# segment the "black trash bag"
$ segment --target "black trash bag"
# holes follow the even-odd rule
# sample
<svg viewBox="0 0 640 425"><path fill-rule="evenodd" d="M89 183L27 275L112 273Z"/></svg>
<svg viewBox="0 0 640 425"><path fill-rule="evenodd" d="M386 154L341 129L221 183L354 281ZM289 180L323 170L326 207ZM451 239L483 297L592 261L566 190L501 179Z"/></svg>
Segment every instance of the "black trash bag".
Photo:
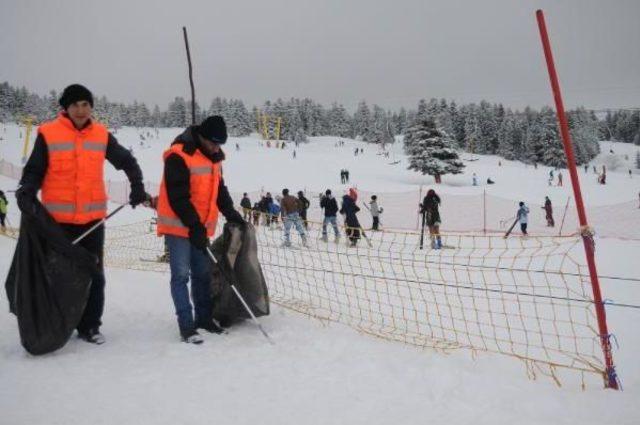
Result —
<svg viewBox="0 0 640 425"><path fill-rule="evenodd" d="M211 288L213 302L212 317L225 327L250 317L250 316L229 285L233 284L240 293L256 317L264 316L269 314L269 294L257 255L257 241L254 227L250 224L242 225L231 223L226 223L223 230L223 234L211 243L211 250L218 262L217 266L212 267Z"/></svg>
<svg viewBox="0 0 640 425"><path fill-rule="evenodd" d="M49 353L64 346L74 331L82 316L89 294L92 273L97 272L97 258L84 248L72 244L68 237L37 199L33 198L22 212L19 237L10 269L5 284L10 310L17 318L21 342L26 351L35 355Z"/></svg>

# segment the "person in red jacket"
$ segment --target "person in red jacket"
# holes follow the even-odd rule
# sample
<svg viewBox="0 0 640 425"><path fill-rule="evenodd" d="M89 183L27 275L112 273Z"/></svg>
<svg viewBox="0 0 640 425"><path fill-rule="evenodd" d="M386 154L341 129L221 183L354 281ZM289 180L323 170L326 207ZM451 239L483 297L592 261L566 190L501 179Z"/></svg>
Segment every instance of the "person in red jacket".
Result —
<svg viewBox="0 0 640 425"><path fill-rule="evenodd" d="M199 125L189 127L176 138L164 154L164 169L157 206L158 213L157 224L158 235L164 235L168 247L171 275L170 286L180 332L183 342L198 344L204 342L197 330L202 329L212 333L220 333L224 331L212 319L212 303L210 289L210 272L212 263L206 251L210 237L214 234L220 212L230 222L246 225L240 213L235 210L231 197L222 177L221 164L225 157L220 147L227 139L226 124L221 116L210 116ZM191 305L188 284L191 278L191 294L195 305Z"/></svg>
<svg viewBox="0 0 640 425"><path fill-rule="evenodd" d="M70 238L74 239L83 234L97 222L106 216L108 198L104 182L103 168L105 159L119 170L124 170L131 184L130 204L134 207L150 199L144 188L142 171L129 151L120 145L112 134L101 124L92 118L93 96L87 88L77 83L65 88L59 101L62 110L56 118L41 125L31 155L25 166L16 195L18 206L23 213L32 207L37 193L40 189L42 204ZM98 270L92 277L89 296L83 315L77 327L79 337L90 343L101 344L106 340L100 332L101 320L104 308L104 294L105 280L103 268L104 236L104 226L100 226L78 243L97 257L99 264Z"/></svg>

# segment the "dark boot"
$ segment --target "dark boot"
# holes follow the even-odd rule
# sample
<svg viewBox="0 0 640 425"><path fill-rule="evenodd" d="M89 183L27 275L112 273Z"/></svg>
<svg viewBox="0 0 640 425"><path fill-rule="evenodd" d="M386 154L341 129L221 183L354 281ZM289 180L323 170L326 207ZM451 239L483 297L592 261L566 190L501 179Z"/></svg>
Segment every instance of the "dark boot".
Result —
<svg viewBox="0 0 640 425"><path fill-rule="evenodd" d="M208 321L204 322L199 322L196 324L196 328L205 330L210 333L221 334L226 332L224 328L223 328L217 323L213 320Z"/></svg>

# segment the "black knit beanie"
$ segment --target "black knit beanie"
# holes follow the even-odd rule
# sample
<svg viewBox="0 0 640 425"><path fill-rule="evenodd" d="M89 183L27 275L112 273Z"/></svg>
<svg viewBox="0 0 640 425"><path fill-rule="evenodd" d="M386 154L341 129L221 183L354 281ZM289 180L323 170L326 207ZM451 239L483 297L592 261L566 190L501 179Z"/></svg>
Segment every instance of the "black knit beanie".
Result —
<svg viewBox="0 0 640 425"><path fill-rule="evenodd" d="M94 106L92 93L85 87L79 84L72 84L65 88L59 100L59 104L66 110L70 105L76 102L85 100L89 102L92 107Z"/></svg>
<svg viewBox="0 0 640 425"><path fill-rule="evenodd" d="M227 139L227 134L226 125L223 117L219 116L210 116L203 121L196 129L199 134L204 138L213 142L217 144L224 144Z"/></svg>

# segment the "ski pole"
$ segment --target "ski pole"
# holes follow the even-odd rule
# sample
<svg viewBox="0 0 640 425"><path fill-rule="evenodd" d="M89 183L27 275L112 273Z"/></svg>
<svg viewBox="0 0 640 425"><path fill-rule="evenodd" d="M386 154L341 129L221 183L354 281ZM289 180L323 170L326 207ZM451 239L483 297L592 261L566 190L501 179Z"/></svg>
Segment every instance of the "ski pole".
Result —
<svg viewBox="0 0 640 425"><path fill-rule="evenodd" d="M371 248L373 247L373 246L370 240L365 233L364 229L361 227L360 226L360 230L363 237L367 243L370 249Z"/></svg>
<svg viewBox="0 0 640 425"><path fill-rule="evenodd" d="M117 208L109 214L104 218L95 224L72 242L72 244L76 244L97 228L102 225L110 218L126 206L128 204L123 204Z"/></svg>
<svg viewBox="0 0 640 425"><path fill-rule="evenodd" d="M249 314L254 322L261 332L272 345L276 345L263 328L258 320L251 310L250 308L233 283L230 283L230 286L239 300L242 304L245 309ZM215 258L208 246L206 250L210 258L216 266L219 264Z"/></svg>

